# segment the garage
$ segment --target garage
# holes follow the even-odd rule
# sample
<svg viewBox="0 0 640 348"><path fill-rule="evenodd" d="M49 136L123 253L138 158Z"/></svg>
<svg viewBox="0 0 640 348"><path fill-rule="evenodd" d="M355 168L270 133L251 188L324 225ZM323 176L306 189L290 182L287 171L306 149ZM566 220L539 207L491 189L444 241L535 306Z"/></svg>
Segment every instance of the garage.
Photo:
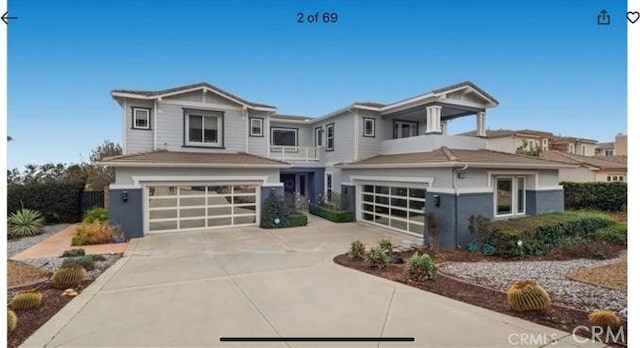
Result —
<svg viewBox="0 0 640 348"><path fill-rule="evenodd" d="M204 184L181 184L177 185L155 184L146 186L147 204L147 217L145 230L149 233L170 232L190 230L256 225L258 218L257 210L258 204L259 186L255 184L241 184L208 183Z"/></svg>
<svg viewBox="0 0 640 348"><path fill-rule="evenodd" d="M389 228L411 234L419 237L423 237L424 225L424 214L423 210L425 203L426 190L415 185L405 184L380 185L371 183L371 184L358 184L358 220Z"/></svg>

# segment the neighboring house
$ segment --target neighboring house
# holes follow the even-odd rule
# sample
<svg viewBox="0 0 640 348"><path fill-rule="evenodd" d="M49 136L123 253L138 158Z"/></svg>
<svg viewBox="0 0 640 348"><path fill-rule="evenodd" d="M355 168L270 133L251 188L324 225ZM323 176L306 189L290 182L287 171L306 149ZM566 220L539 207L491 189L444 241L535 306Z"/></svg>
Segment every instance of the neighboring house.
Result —
<svg viewBox="0 0 640 348"><path fill-rule="evenodd" d="M599 143L596 145L595 152L595 156L603 156L607 157L614 156L615 154L615 146L614 142L608 142L606 143Z"/></svg>
<svg viewBox="0 0 640 348"><path fill-rule="evenodd" d="M584 156L594 156L598 142L596 140L581 138L562 136L554 136L551 140L550 149L561 152L571 154L576 154Z"/></svg>
<svg viewBox="0 0 640 348"><path fill-rule="evenodd" d="M628 156L627 151L627 135L625 134L619 134L615 136L614 149L614 155L619 156Z"/></svg>
<svg viewBox="0 0 640 348"><path fill-rule="evenodd" d="M559 175L561 181L578 182L593 182L598 181L602 182L621 181L627 181L627 168L626 157L622 156L601 157L595 156L585 156L573 154L569 154L553 150L542 153L542 158L549 160L561 162L579 166L574 168L560 168Z"/></svg>
<svg viewBox="0 0 640 348"><path fill-rule="evenodd" d="M235 226L256 225L260 219L260 206L270 193L296 192L315 202L321 195L331 199L339 193L358 220L420 237L425 235L424 212L432 212L438 217L442 247L463 246L471 240L466 222L470 215L479 214L495 219L563 210L563 192L559 182L558 168L574 168L574 165L489 150L485 136L486 111L498 105L497 100L471 82L464 82L389 104L357 102L319 118L278 114L276 107L246 100L206 83L156 91L115 90L110 94L122 107L123 155L106 159L101 163L115 168L116 180L110 189L109 211L111 220L120 224L128 237L139 237L149 233ZM461 117L474 117L477 125L474 136L447 135L447 124Z"/></svg>

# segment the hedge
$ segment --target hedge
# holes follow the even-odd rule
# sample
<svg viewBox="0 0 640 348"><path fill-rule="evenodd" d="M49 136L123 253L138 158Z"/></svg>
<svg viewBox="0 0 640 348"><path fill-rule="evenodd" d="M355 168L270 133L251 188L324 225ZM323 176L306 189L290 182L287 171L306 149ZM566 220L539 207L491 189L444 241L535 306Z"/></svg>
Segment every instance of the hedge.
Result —
<svg viewBox="0 0 640 348"><path fill-rule="evenodd" d="M314 215L319 216L330 221L338 223L349 222L354 221L354 217L351 211L338 210L323 206L315 204L309 204L309 213Z"/></svg>
<svg viewBox="0 0 640 348"><path fill-rule="evenodd" d="M306 226L307 224L307 218L306 214L302 213L295 213L297 214L293 214L286 217L285 222L283 227L289 227Z"/></svg>
<svg viewBox="0 0 640 348"><path fill-rule="evenodd" d="M605 213L590 211L566 211L562 212L504 220L497 220L490 223L488 240L490 244L496 247L496 254L506 257L531 256L544 255L556 247L564 240L568 238L576 238L595 239L597 233L601 234L603 230L616 224L615 220ZM523 243L518 247L519 241Z"/></svg>
<svg viewBox="0 0 640 348"><path fill-rule="evenodd" d="M604 211L622 211L626 210L627 200L627 184L624 182L589 182L585 183L565 182L560 182L564 189L565 209L594 209Z"/></svg>
<svg viewBox="0 0 640 348"><path fill-rule="evenodd" d="M71 223L81 221L81 194L84 187L84 183L78 182L55 182L51 183L35 183L23 185L15 184L7 186L7 208L9 215L23 207L37 210L41 212L45 218L46 223L50 224L55 223Z"/></svg>

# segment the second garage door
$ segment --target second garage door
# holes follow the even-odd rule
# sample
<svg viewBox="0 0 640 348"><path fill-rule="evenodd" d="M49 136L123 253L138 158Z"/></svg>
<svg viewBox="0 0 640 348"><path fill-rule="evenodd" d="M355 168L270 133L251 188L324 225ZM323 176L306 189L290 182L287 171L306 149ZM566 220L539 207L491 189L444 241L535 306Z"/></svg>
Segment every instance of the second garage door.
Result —
<svg viewBox="0 0 640 348"><path fill-rule="evenodd" d="M422 237L424 229L424 215L423 210L425 203L425 198L426 190L404 185L399 183L394 185L385 185L363 184L359 185L359 220L390 228Z"/></svg>
<svg viewBox="0 0 640 348"><path fill-rule="evenodd" d="M258 197L259 185L216 184L198 185L158 185L147 186L148 205L147 226L146 230L150 233L226 227L255 225L257 221Z"/></svg>

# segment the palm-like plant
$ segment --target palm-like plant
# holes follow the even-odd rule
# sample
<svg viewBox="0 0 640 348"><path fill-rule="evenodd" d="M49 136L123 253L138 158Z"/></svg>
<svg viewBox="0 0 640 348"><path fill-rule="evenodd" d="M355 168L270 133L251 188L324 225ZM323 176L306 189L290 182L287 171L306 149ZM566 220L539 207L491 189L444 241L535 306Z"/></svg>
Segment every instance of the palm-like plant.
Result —
<svg viewBox="0 0 640 348"><path fill-rule="evenodd" d="M11 215L8 219L8 236L11 238L18 238L37 235L43 232L44 218L40 212L32 209L23 208L11 214Z"/></svg>

